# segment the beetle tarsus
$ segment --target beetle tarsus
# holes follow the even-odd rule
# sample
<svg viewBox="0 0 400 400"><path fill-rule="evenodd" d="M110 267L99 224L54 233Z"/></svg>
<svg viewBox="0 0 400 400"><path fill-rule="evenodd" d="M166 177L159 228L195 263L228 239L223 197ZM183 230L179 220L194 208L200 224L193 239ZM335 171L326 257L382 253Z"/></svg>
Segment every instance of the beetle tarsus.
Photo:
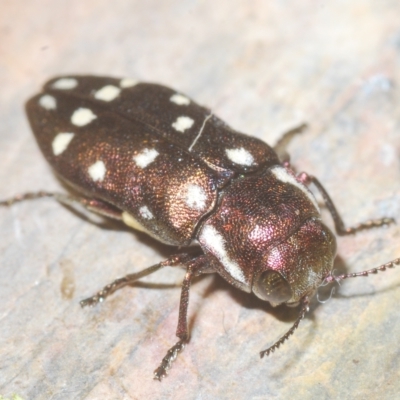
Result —
<svg viewBox="0 0 400 400"><path fill-rule="evenodd" d="M93 296L90 297L85 299L80 302L81 307L83 307L90 306L91 307L99 303L103 302L106 298L117 290L125 286L131 282L126 278L128 277L124 277L122 278L117 279L110 284L107 285L101 290Z"/></svg>
<svg viewBox="0 0 400 400"><path fill-rule="evenodd" d="M174 362L177 357L178 353L182 351L184 349L186 341L182 340L179 340L174 346L169 349L166 355L162 360L159 366L154 372L154 379L157 380L161 381L163 378L167 376L167 370L171 368L172 363Z"/></svg>

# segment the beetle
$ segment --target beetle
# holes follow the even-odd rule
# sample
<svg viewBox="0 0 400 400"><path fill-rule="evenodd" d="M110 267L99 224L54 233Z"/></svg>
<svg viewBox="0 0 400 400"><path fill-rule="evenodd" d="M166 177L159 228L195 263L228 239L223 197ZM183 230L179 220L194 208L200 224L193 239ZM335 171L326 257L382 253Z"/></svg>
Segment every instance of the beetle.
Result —
<svg viewBox="0 0 400 400"><path fill-rule="evenodd" d="M400 263L399 258L371 270L335 276L332 271L336 250L335 234L322 222L318 203L308 186L313 185L321 195L333 219L336 233L347 236L360 230L394 223L392 218L371 220L353 227L346 228L329 195L317 178L304 172L297 174L291 167L289 161L278 156L279 143L274 149L262 141L233 130L209 110L197 104L187 96L164 86L127 79L92 76L61 76L48 81L40 94L33 97L26 104L27 115L40 149L58 177L79 195L43 192L31 193L0 202L8 206L18 201L42 197L52 197L62 203L71 204L79 203L91 211L121 221L130 227L143 232L164 243L174 246L200 245L201 255L179 253L151 267L115 280L93 296L80 302L82 306L93 306L117 290L167 266L181 266L187 270L182 284L177 331L178 342L171 347L154 373L154 378L161 380L189 339L187 319L190 286L194 277L209 273L218 273L234 287L276 305L300 306L299 314L292 326L276 343L259 353L261 357L274 351L292 335L308 310L310 300L322 284L382 271ZM283 135L283 141L305 127L301 126Z"/></svg>

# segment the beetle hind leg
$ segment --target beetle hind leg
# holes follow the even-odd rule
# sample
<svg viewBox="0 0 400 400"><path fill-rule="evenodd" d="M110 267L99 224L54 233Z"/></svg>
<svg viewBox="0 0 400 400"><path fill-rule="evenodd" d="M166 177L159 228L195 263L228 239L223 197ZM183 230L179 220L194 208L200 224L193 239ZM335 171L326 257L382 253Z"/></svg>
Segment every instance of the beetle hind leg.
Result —
<svg viewBox="0 0 400 400"><path fill-rule="evenodd" d="M17 203L24 201L31 200L48 197L55 197L55 193L47 192L43 191L40 191L36 192L30 192L20 195L15 196L11 198L3 200L0 201L0 206L4 206L9 207Z"/></svg>
<svg viewBox="0 0 400 400"><path fill-rule="evenodd" d="M116 207L101 200L88 198L74 195L55 192L37 191L39 192L30 192L0 201L0 206L4 206L9 207L19 202L44 198L52 198L64 205L71 207L75 207L79 204L91 212L113 219L122 220L122 212Z"/></svg>
<svg viewBox="0 0 400 400"><path fill-rule="evenodd" d="M373 219L363 222L351 227L346 227L335 206L332 200L327 192L323 186L316 177L309 175L303 172L298 175L297 179L303 183L307 185L312 183L318 190L322 196L325 204L329 211L333 219L335 227L337 234L342 236L346 235L353 234L359 231L392 224L395 223L395 219L386 217L378 219Z"/></svg>

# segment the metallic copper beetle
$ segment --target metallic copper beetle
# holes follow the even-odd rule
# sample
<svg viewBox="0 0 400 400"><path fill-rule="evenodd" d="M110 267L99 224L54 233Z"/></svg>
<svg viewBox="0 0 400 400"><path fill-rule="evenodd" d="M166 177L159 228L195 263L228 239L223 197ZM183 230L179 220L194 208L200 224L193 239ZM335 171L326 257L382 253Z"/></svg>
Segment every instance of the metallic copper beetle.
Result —
<svg viewBox="0 0 400 400"><path fill-rule="evenodd" d="M394 222L391 218L376 220L346 229L329 196L315 177L303 173L296 175L288 163L280 160L275 150L262 141L235 131L206 109L180 93L163 86L124 79L89 76L70 76L51 79L44 87L43 92L29 100L26 107L29 121L41 150L58 176L82 196L38 192L1 202L6 206L23 199L50 196L64 203L79 202L92 211L122 221L129 226L144 232L164 243L175 246L185 246L197 241L204 253L196 257L180 253L142 271L116 280L92 297L81 302L82 306L97 304L118 289L166 266L183 266L187 270L182 286L177 333L179 340L168 352L153 375L160 381L189 338L187 315L190 283L195 276L207 273L217 273L238 289L251 293L275 306L284 303L290 306L301 305L299 316L289 331L272 346L260 353L262 357L279 347L295 330L308 309L309 300L322 283L373 273L400 263L399 259L368 271L337 276L332 275L336 246L335 235L322 223L318 203L308 187L311 182L321 194L333 218L337 234L349 234L358 230Z"/></svg>

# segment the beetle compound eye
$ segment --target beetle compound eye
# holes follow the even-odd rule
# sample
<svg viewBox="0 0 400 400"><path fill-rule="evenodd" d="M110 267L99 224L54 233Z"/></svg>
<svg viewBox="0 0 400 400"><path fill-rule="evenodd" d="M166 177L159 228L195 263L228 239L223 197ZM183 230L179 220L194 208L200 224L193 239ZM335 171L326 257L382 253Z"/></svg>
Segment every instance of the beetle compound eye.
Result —
<svg viewBox="0 0 400 400"><path fill-rule="evenodd" d="M265 300L275 304L279 304L290 300L292 296L292 292L289 284L282 276L279 272L272 270L267 270L261 274L257 283L257 294Z"/></svg>

